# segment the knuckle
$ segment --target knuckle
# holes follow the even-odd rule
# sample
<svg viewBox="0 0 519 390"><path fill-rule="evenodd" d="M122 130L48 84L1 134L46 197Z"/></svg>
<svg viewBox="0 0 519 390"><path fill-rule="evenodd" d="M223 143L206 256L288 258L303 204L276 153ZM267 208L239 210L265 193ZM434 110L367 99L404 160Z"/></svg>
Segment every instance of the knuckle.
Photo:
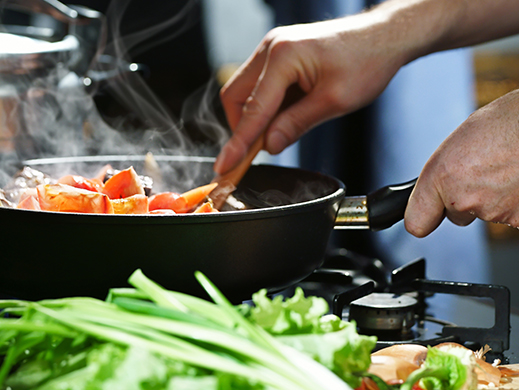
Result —
<svg viewBox="0 0 519 390"><path fill-rule="evenodd" d="M229 87L224 85L220 90L219 93L219 95L222 100L226 100L229 96Z"/></svg>
<svg viewBox="0 0 519 390"><path fill-rule="evenodd" d="M232 94L229 92L229 88L224 87L220 90L219 94L220 98L221 101L224 106L225 107L230 104L230 103L232 99Z"/></svg>
<svg viewBox="0 0 519 390"><path fill-rule="evenodd" d="M454 224L458 226L466 226L473 222L474 218L475 220L476 216L466 212L455 212L449 211L446 213L446 217Z"/></svg>
<svg viewBox="0 0 519 390"><path fill-rule="evenodd" d="M489 222L504 224L510 226L516 227L519 226L518 216L514 213L510 214L511 213L497 212L489 212L480 218L482 219Z"/></svg>
<svg viewBox="0 0 519 390"><path fill-rule="evenodd" d="M345 97L344 92L342 88L338 86L333 86L335 87L330 88L327 92L323 97L324 103L328 107L330 111L337 112L346 111L348 107L348 103Z"/></svg>
<svg viewBox="0 0 519 390"><path fill-rule="evenodd" d="M246 101L243 107L243 113L248 116L255 116L253 117L261 116L264 111L264 106L261 101L254 96L250 96Z"/></svg>
<svg viewBox="0 0 519 390"><path fill-rule="evenodd" d="M280 60L285 59L288 57L296 50L294 46L295 46L294 42L281 38L277 38L272 41L269 49L270 53L271 60Z"/></svg>
<svg viewBox="0 0 519 390"><path fill-rule="evenodd" d="M254 96L250 96L246 101L242 108L242 116L248 118L247 120L258 125L259 127L263 127L267 125L270 120L270 116L264 103L259 99Z"/></svg>
<svg viewBox="0 0 519 390"><path fill-rule="evenodd" d="M283 26L279 26L273 28L265 34L264 38L264 42L268 44L275 40L278 36L282 35L284 28Z"/></svg>
<svg viewBox="0 0 519 390"><path fill-rule="evenodd" d="M239 96L238 97L237 92L233 86L231 85L229 86L225 86L220 89L219 94L220 100L224 107L229 107L233 106L237 104L241 104Z"/></svg>
<svg viewBox="0 0 519 390"><path fill-rule="evenodd" d="M478 213L478 217L483 220L488 222L501 223L507 223L508 218L507 217L507 216L502 213L497 211L498 210L491 210L487 211L482 211Z"/></svg>

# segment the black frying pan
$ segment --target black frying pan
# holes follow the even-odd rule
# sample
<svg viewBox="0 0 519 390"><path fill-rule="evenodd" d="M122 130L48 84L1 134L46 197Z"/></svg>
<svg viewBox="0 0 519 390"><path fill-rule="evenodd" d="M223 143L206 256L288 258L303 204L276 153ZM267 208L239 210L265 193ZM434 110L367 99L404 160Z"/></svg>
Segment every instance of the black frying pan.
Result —
<svg viewBox="0 0 519 390"><path fill-rule="evenodd" d="M302 280L321 265L332 228L370 228L374 230L388 227L401 220L414 182L399 186L387 187L365 197L346 197L343 183L333 177L298 169L264 165L250 167L234 195L249 205L252 209L208 214L150 215L110 215L43 212L0 208L0 293L23 299L36 299L84 295L104 298L109 288L127 286L127 278L137 267L166 288L203 296L203 292L193 276L195 270L203 271L233 302L249 299L252 293L264 287L274 292ZM180 191L210 182L212 175L213 159L157 156L165 186ZM121 169L133 165L138 173L143 173L142 156L126 157L103 156L83 158L61 158L27 161L28 165L52 175L78 173L89 176L106 163ZM197 181L186 184L186 188L179 188L183 179L196 177Z"/></svg>

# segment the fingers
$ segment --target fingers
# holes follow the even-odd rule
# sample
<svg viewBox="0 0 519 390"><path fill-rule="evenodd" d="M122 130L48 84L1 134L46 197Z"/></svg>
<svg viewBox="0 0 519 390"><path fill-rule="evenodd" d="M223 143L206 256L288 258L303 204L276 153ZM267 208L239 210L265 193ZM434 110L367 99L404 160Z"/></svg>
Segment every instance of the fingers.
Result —
<svg viewBox="0 0 519 390"><path fill-rule="evenodd" d="M266 129L275 116L282 104L287 90L290 86L298 81L297 73L294 68L288 65L283 66L277 61L273 61L267 56L263 69L254 87L247 98L242 102L248 88L243 88L236 86L242 82L250 86L250 79L257 70L255 65L249 65L250 73L244 72L235 79L233 85L227 89L222 91L222 99L231 127L236 122L233 135L222 149L214 165L214 170L219 174L224 174L233 168L246 155L249 148L254 142Z"/></svg>
<svg viewBox="0 0 519 390"><path fill-rule="evenodd" d="M409 199L404 218L405 227L408 232L417 237L424 237L437 228L445 217L444 212L444 205L437 192L433 192L421 182L420 177Z"/></svg>
<svg viewBox="0 0 519 390"><path fill-rule="evenodd" d="M468 225L474 221L476 217L475 212L456 209L457 205L453 202L445 202L441 194L444 192L432 183L426 183L426 179L421 178L418 181L414 190L410 197L406 210L404 218L406 230L413 235L420 238L428 235L436 229L440 225L444 218L448 218L453 223L460 226L464 226Z"/></svg>
<svg viewBox="0 0 519 390"><path fill-rule="evenodd" d="M267 50L264 43L261 43L256 50L246 62L239 68L222 88L220 92L221 101L225 111L228 122L232 130L236 128L242 115L243 107L255 88L265 64L267 55Z"/></svg>

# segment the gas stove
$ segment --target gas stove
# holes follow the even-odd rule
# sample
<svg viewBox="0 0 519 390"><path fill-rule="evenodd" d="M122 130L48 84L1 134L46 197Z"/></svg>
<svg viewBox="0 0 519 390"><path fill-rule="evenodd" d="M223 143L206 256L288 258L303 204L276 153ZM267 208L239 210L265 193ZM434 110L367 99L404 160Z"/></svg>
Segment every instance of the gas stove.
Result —
<svg viewBox="0 0 519 390"><path fill-rule="evenodd" d="M492 349L487 355L487 362L498 358L504 363L516 363L518 358L509 352L511 336L511 321L519 323L519 317L511 313L509 289L504 286L433 280L426 279L426 262L423 258L412 261L397 269L388 271L380 261L344 249L340 249L327 257L322 267L301 282L287 290L287 294L292 292L295 287L301 287L307 295L321 296L327 300L333 313L347 320L356 322L359 333L377 336L378 341L375 350L398 343L414 343L433 346L443 342L454 342L462 344L475 351L487 345Z"/></svg>

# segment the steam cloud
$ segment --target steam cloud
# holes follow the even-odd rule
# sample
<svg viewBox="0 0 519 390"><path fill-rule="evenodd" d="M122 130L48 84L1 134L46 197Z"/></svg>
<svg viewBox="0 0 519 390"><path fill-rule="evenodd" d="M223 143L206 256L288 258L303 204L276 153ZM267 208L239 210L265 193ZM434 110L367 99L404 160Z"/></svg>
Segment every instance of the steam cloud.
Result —
<svg viewBox="0 0 519 390"><path fill-rule="evenodd" d="M19 167L21 161L32 158L61 156L110 155L143 155L149 152L159 155L208 155L219 148L228 135L228 131L218 120L213 112L215 91L218 87L215 81L209 81L207 85L187 99L180 118L175 118L168 107L158 98L138 72L124 71L131 63L128 53L136 54L168 39L182 39L181 34L193 24L193 8L196 4L195 0L190 1L178 12L163 22L142 28L125 36L121 35L121 22L129 4L130 0L116 0L111 2L105 16L106 38L99 50L97 60L92 63L86 78L70 70L67 62L57 61L36 77L34 73L28 70L15 75L2 73L0 66L0 168L0 187L4 185ZM96 75L113 73L117 76L105 79L111 94L134 115L139 118L140 128L121 117L116 128L106 123L101 116L94 101L96 90ZM187 123L196 126L198 131L206 135L209 145L203 145L193 142L188 134ZM15 92L6 90L5 86L11 83L16 82ZM155 39L157 33L165 31L172 32ZM3 29L2 13L0 8L0 34ZM198 172L190 172L186 176L196 176ZM100 60L110 58L109 64Z"/></svg>

